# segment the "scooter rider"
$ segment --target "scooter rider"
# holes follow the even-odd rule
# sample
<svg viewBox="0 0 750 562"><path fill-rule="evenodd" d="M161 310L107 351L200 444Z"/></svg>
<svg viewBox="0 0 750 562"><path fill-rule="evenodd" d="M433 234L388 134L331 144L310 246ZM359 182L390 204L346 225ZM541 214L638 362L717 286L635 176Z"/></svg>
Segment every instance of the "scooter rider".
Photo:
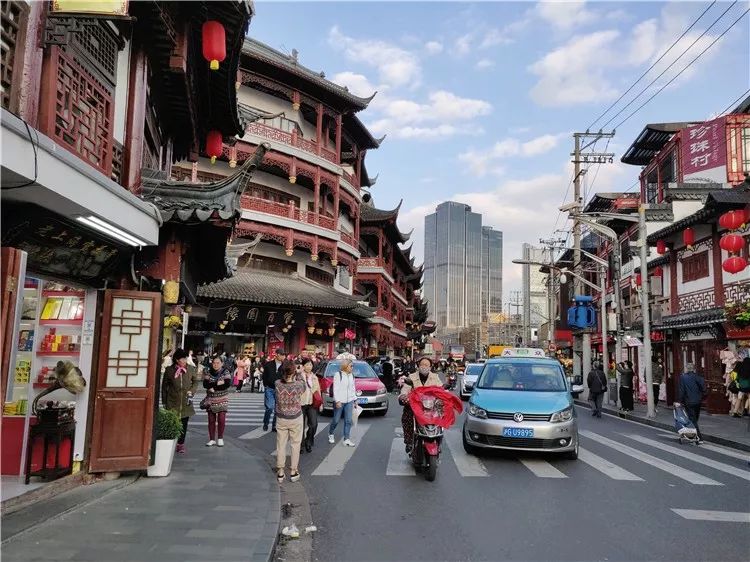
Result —
<svg viewBox="0 0 750 562"><path fill-rule="evenodd" d="M444 386L438 375L432 371L432 361L429 357L424 356L417 362L418 372L407 375L401 389L399 400L403 407L402 420L403 435L407 453L410 453L412 448L414 435L414 415L408 401L408 396L411 391L412 387L431 386Z"/></svg>

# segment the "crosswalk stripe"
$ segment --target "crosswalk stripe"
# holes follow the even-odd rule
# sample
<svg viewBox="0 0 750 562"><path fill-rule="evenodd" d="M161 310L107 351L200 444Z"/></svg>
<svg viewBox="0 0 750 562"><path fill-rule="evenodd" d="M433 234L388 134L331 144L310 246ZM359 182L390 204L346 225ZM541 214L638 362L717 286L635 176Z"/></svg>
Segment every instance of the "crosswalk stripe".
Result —
<svg viewBox="0 0 750 562"><path fill-rule="evenodd" d="M316 438L329 424L327 421L321 424L319 423L315 434ZM291 444L292 443L288 442L287 447L287 456L291 456ZM272 456L276 456L277 450L275 449L268 455ZM304 440L304 434L303 437Z"/></svg>
<svg viewBox="0 0 750 562"><path fill-rule="evenodd" d="M463 448L461 430L455 429L444 432L444 440L447 444L459 473L464 477L488 477L489 474L485 466L479 458L467 454Z"/></svg>
<svg viewBox="0 0 750 562"><path fill-rule="evenodd" d="M386 472L386 476L415 476L416 474L411 462L405 451L403 440L403 438L395 437L392 442Z"/></svg>
<svg viewBox="0 0 750 562"><path fill-rule="evenodd" d="M750 481L750 472L740 469L740 468L716 461L687 451L681 448L675 447L634 434L625 434L629 438L639 442L671 453L692 461L741 478Z"/></svg>
<svg viewBox="0 0 750 562"><path fill-rule="evenodd" d="M237 438L241 440L250 440L259 438L269 432L267 430L263 430L262 426L245 433Z"/></svg>
<svg viewBox="0 0 750 562"><path fill-rule="evenodd" d="M566 478L568 477L546 461L539 459L519 459L522 464L523 464L537 476L543 478Z"/></svg>
<svg viewBox="0 0 750 562"><path fill-rule="evenodd" d="M343 441L339 441L331 450L325 458L312 473L312 476L334 476L342 474L346 465L351 458L358 447L347 447L343 445ZM370 424L360 424L358 432L359 446L361 446L362 440L370 427Z"/></svg>
<svg viewBox="0 0 750 562"><path fill-rule="evenodd" d="M750 523L750 513L740 512L715 511L707 510L701 510L681 509L671 508L672 511L685 519L704 521L727 522Z"/></svg>
<svg viewBox="0 0 750 562"><path fill-rule="evenodd" d="M579 459L585 463L615 480L630 481L643 481L643 479L632 473L583 448L579 448Z"/></svg>
<svg viewBox="0 0 750 562"><path fill-rule="evenodd" d="M750 460L750 453L729 449L728 448L712 444L705 443L700 445L700 449L709 450L720 454L734 458L745 461Z"/></svg>
<svg viewBox="0 0 750 562"><path fill-rule="evenodd" d="M616 450L624 454L648 464L693 484L723 486L721 483L679 466L660 459L638 450L587 430L579 430L579 434Z"/></svg>

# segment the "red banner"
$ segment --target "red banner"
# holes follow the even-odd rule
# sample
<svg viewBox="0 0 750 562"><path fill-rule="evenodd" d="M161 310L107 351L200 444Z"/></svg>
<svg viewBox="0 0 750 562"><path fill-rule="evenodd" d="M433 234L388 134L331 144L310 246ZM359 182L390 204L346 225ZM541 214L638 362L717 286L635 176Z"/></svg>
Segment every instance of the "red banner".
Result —
<svg viewBox="0 0 750 562"><path fill-rule="evenodd" d="M681 154L683 177L726 165L726 132L725 117L720 117L711 121L688 127L681 131Z"/></svg>

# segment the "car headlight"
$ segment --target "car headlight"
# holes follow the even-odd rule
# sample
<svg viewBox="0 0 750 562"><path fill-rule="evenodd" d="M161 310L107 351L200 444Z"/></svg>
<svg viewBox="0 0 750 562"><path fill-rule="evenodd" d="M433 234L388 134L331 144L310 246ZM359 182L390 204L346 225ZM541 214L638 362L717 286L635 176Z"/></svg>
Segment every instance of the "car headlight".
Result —
<svg viewBox="0 0 750 562"><path fill-rule="evenodd" d="M480 408L473 404L470 404L468 411L471 416L483 419L487 419L487 414L484 409Z"/></svg>
<svg viewBox="0 0 750 562"><path fill-rule="evenodd" d="M386 387L384 386L380 386L379 388L378 386L377 393L379 395L386 394Z"/></svg>
<svg viewBox="0 0 750 562"><path fill-rule="evenodd" d="M573 418L573 408L569 407L565 409L554 413L550 418L550 422L555 423L559 423L569 421Z"/></svg>

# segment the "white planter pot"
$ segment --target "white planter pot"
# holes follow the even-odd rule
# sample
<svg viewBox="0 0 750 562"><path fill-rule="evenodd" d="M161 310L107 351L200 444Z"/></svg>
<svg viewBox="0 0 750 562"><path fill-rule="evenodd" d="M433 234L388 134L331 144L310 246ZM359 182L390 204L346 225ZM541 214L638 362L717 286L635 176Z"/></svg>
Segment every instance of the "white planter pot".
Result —
<svg viewBox="0 0 750 562"><path fill-rule="evenodd" d="M162 477L167 476L171 473L171 468L174 457L177 439L171 440L156 440L154 464L148 467L147 474L150 477Z"/></svg>

